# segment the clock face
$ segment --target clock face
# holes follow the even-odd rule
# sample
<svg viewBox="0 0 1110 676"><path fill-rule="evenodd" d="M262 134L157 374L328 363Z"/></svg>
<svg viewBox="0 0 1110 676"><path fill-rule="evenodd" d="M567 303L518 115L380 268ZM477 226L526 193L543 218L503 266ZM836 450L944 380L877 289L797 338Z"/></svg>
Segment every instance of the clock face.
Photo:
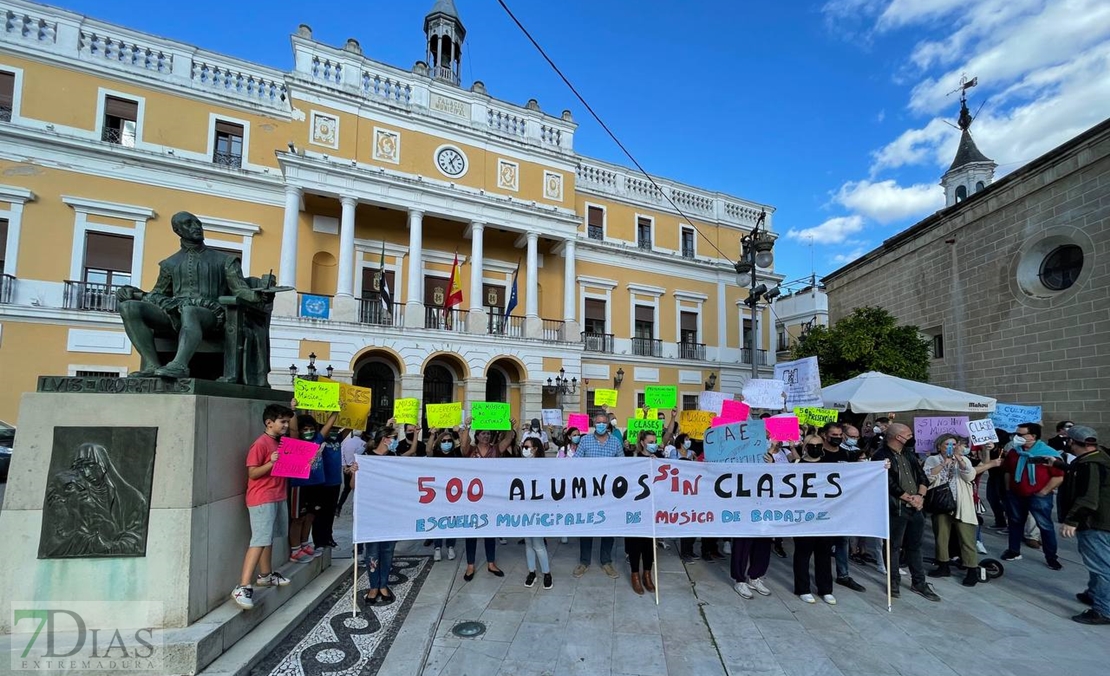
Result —
<svg viewBox="0 0 1110 676"><path fill-rule="evenodd" d="M455 177L461 176L466 172L467 166L467 162L465 156L458 150L454 148L448 147L439 150L436 156L436 163L440 171L448 176Z"/></svg>

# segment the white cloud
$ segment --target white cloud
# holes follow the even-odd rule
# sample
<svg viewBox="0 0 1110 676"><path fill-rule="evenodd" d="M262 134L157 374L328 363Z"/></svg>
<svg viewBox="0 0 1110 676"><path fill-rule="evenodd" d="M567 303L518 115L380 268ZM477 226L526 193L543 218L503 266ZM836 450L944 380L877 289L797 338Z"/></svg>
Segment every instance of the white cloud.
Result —
<svg viewBox="0 0 1110 676"><path fill-rule="evenodd" d="M859 258L863 255L868 252L867 246L856 246L845 253L837 254L833 256L833 262L840 264L847 264Z"/></svg>
<svg viewBox="0 0 1110 676"><path fill-rule="evenodd" d="M834 217L817 226L800 230L790 229L785 236L792 239L820 244L838 244L846 241L853 235L861 231L865 225L862 217L857 215L842 217Z"/></svg>
<svg viewBox="0 0 1110 676"><path fill-rule="evenodd" d="M911 217L920 217L931 213L944 206L944 194L936 184L918 184L907 187L900 186L892 179L875 182L865 180L844 183L834 196L834 201L854 212L882 224L901 220Z"/></svg>

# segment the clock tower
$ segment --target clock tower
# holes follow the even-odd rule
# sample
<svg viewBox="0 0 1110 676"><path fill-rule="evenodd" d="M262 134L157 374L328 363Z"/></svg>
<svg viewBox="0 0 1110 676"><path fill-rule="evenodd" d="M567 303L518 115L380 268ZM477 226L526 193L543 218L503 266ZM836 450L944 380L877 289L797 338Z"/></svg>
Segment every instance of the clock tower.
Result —
<svg viewBox="0 0 1110 676"><path fill-rule="evenodd" d="M977 147L969 130L974 118L970 113L966 103L966 90L977 85L977 77L969 81L965 79L961 81L961 110L956 127L961 131L961 138L956 155L950 167L941 180L941 186L944 187L946 207L959 203L991 184L997 164L985 156Z"/></svg>
<svg viewBox="0 0 1110 676"><path fill-rule="evenodd" d="M432 76L436 79L456 85L460 84L462 47L465 37L465 30L453 0L436 0L434 6L425 18L424 29L427 39L427 58L431 68Z"/></svg>

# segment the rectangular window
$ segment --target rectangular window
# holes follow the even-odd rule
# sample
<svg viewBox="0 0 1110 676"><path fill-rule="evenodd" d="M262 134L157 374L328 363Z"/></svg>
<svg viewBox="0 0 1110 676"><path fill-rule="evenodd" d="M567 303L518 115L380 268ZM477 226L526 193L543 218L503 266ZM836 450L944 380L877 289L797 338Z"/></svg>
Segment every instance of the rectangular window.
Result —
<svg viewBox="0 0 1110 676"><path fill-rule="evenodd" d="M361 295L362 299L380 299L380 283L378 277L378 268L362 267L362 284ZM390 270L386 270L384 275L387 286L391 292L395 289L394 280L394 272Z"/></svg>
<svg viewBox="0 0 1110 676"><path fill-rule="evenodd" d="M213 154L213 164L233 168L242 168L244 128L242 125L216 120L215 125L215 144Z"/></svg>
<svg viewBox="0 0 1110 676"><path fill-rule="evenodd" d="M596 415L606 413L603 409L595 404L595 390L588 390L586 394L586 411L590 418L590 425L592 428L592 420ZM589 430L579 430L586 433Z"/></svg>
<svg viewBox="0 0 1110 676"><path fill-rule="evenodd" d="M680 314L680 338L683 343L698 343L698 333L697 328L698 314L693 312L683 311Z"/></svg>
<svg viewBox="0 0 1110 676"><path fill-rule="evenodd" d="M603 240L604 236L604 210L598 207L590 206L588 209L587 219L588 231L588 238L595 240Z"/></svg>
<svg viewBox="0 0 1110 676"><path fill-rule="evenodd" d="M642 409L646 406L645 402L646 400L644 392L638 392L636 395L636 409Z"/></svg>
<svg viewBox="0 0 1110 676"><path fill-rule="evenodd" d="M102 133L102 140L110 143L134 148L137 136L138 102L110 96L105 96L104 117Z"/></svg>
<svg viewBox="0 0 1110 676"><path fill-rule="evenodd" d="M127 285L131 284L133 238L96 232L86 232L85 257L82 282L88 285L102 285L109 287Z"/></svg>
<svg viewBox="0 0 1110 676"><path fill-rule="evenodd" d="M505 308L506 298L505 287L500 285L490 284L483 284L482 293L482 302L485 307L490 310L501 311Z"/></svg>
<svg viewBox="0 0 1110 676"><path fill-rule="evenodd" d="M642 217L637 218L637 247L644 250L651 250L652 246L652 223L650 219Z"/></svg>
<svg viewBox="0 0 1110 676"><path fill-rule="evenodd" d="M699 397L696 395L682 395L682 411L691 410L697 410L699 403Z"/></svg>
<svg viewBox="0 0 1110 676"><path fill-rule="evenodd" d="M944 359L944 337L942 333L932 335L932 355L934 359Z"/></svg>
<svg viewBox="0 0 1110 676"><path fill-rule="evenodd" d="M12 116L14 105L14 97L15 77L14 73L0 71L0 122L10 122Z"/></svg>
<svg viewBox="0 0 1110 676"><path fill-rule="evenodd" d="M98 378L117 378L121 376L117 371L102 371L80 370L75 370L75 377Z"/></svg>
<svg viewBox="0 0 1110 676"><path fill-rule="evenodd" d="M778 335L778 350L783 351L789 349L789 335L786 329L784 328L779 330Z"/></svg>
<svg viewBox="0 0 1110 676"><path fill-rule="evenodd" d="M584 323L584 332L594 334L606 334L606 302L603 300L586 298L585 302Z"/></svg>
<svg viewBox="0 0 1110 676"><path fill-rule="evenodd" d="M654 306L635 305L635 318L634 337L642 339L650 339L654 338Z"/></svg>
<svg viewBox="0 0 1110 676"><path fill-rule="evenodd" d="M749 349L753 348L753 338L752 321L749 319L743 319L742 348Z"/></svg>
<svg viewBox="0 0 1110 676"><path fill-rule="evenodd" d="M0 219L0 274L3 274L5 269L5 260L8 232L8 221L4 219Z"/></svg>
<svg viewBox="0 0 1110 676"><path fill-rule="evenodd" d="M683 258L691 259L695 258L695 233L693 229L683 227L681 231L681 254Z"/></svg>

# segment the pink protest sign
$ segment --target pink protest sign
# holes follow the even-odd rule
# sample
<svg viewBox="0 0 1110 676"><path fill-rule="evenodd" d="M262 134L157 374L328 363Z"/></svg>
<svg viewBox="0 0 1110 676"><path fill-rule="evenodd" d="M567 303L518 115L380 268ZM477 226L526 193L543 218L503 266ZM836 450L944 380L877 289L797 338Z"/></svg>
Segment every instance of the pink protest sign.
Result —
<svg viewBox="0 0 1110 676"><path fill-rule="evenodd" d="M799 422L796 416L775 416L764 420L768 436L771 441L800 441L800 436Z"/></svg>
<svg viewBox="0 0 1110 676"><path fill-rule="evenodd" d="M711 421L710 428L714 428L724 426L730 424L734 422L741 422L739 421L732 421L727 419L723 416L714 416Z"/></svg>
<svg viewBox="0 0 1110 676"><path fill-rule="evenodd" d="M743 422L747 420L749 416L750 409L749 405L741 401L725 399L722 403L722 407L720 417L728 423L739 422Z"/></svg>
<svg viewBox="0 0 1110 676"><path fill-rule="evenodd" d="M280 442L278 451L279 457L271 472L272 476L301 479L307 479L311 471L311 463L320 447L319 444L287 437L283 437Z"/></svg>
<svg viewBox="0 0 1110 676"><path fill-rule="evenodd" d="M573 413L568 416L567 428L575 428L582 432L586 432L590 427L589 415L578 413Z"/></svg>

